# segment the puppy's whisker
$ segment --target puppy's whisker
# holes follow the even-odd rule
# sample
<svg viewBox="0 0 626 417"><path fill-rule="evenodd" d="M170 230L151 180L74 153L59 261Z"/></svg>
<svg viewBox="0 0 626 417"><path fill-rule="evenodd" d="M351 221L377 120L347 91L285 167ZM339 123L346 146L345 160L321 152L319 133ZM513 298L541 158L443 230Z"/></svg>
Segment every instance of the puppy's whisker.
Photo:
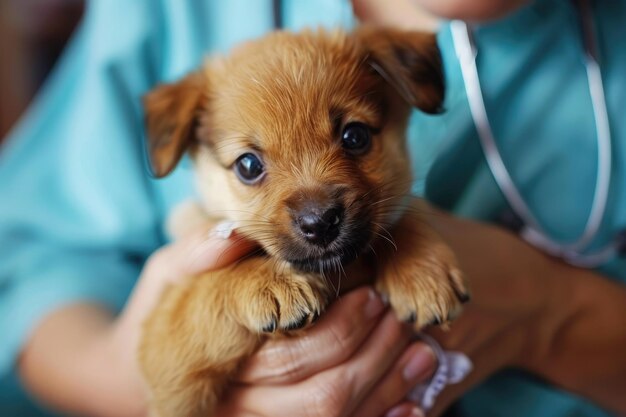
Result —
<svg viewBox="0 0 626 417"><path fill-rule="evenodd" d="M387 229L381 224L377 222L372 222L372 224L376 226L382 230L390 239L393 239L393 235L390 233L388 229Z"/></svg>
<svg viewBox="0 0 626 417"><path fill-rule="evenodd" d="M373 206L375 206L386 202L391 200L399 198L400 197L395 196L391 196L374 202L370 205Z"/></svg>
<svg viewBox="0 0 626 417"><path fill-rule="evenodd" d="M371 189L362 195L360 197L361 200L366 198L369 197L370 194L378 192L385 187L383 186L385 185L381 185L372 189ZM355 203L353 202L358 201L356 200L352 202Z"/></svg>
<svg viewBox="0 0 626 417"><path fill-rule="evenodd" d="M377 259L378 257L378 255L371 243L368 243L368 247L374 255Z"/></svg>
<svg viewBox="0 0 626 417"><path fill-rule="evenodd" d="M332 259L333 263L335 264L335 268L337 269L338 281L335 296L338 297L340 293L342 280L342 276L345 275L345 271L343 268L342 263L335 259Z"/></svg>
<svg viewBox="0 0 626 417"><path fill-rule="evenodd" d="M218 256L216 260L216 263L219 264L221 263L223 257L229 254L234 248L238 242L241 242L246 239L240 238L242 239L237 240L233 245L226 248L221 251Z"/></svg>
<svg viewBox="0 0 626 417"><path fill-rule="evenodd" d="M374 231L375 234L391 244L395 250L396 252L398 249L398 248L396 244L393 240L382 234L377 231Z"/></svg>
<svg viewBox="0 0 626 417"><path fill-rule="evenodd" d="M254 257L258 256L263 255L264 251L263 248L258 248L246 254L234 262L238 265ZM268 258L268 260L273 258Z"/></svg>
<svg viewBox="0 0 626 417"><path fill-rule="evenodd" d="M326 269L324 266L324 261L320 261L322 262L319 262L319 269L320 273L325 283L326 281L327 285L331 286L335 293L339 294L339 287L335 286L334 280L326 275Z"/></svg>

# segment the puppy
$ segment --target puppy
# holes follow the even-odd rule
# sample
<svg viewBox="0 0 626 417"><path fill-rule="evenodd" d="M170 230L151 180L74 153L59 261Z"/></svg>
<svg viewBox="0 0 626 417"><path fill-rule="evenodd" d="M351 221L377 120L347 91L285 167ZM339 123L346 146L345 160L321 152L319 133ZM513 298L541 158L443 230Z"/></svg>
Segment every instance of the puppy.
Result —
<svg viewBox="0 0 626 417"><path fill-rule="evenodd" d="M146 96L145 105L150 154L154 172L159 177L169 174L186 150L193 158L205 215L235 221L241 235L259 243L259 253L225 269L189 278L184 284L168 288L146 323L139 351L140 364L153 395L153 405L160 417L212 416L223 391L243 361L257 349L264 335L284 334L305 327L316 319L336 293L371 281L385 295L400 319L415 323L415 328L448 322L458 314L469 293L450 250L422 220L418 204L408 196L412 177L404 135L411 106L428 113L439 113L445 93L440 55L433 35L363 27L353 33L316 31L298 33L277 32L237 48L227 58L213 58L201 69L172 84L160 86Z"/></svg>

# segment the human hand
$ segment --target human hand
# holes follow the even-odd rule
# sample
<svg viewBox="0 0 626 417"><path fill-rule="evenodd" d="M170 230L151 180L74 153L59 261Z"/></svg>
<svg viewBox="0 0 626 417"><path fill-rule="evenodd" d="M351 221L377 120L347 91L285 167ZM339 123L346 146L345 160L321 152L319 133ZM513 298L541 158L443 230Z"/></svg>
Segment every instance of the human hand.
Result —
<svg viewBox="0 0 626 417"><path fill-rule="evenodd" d="M244 239L235 232L231 223L225 222L217 225L209 223L199 225L194 232L158 250L150 256L125 308L115 321L106 343L118 360L121 368L126 370L126 379L133 382L135 398L145 398L145 390L136 359L138 345L142 333L141 328L143 322L153 309L165 287L187 277L194 276L204 272L221 268L230 264L253 249L256 245Z"/></svg>
<svg viewBox="0 0 626 417"><path fill-rule="evenodd" d="M496 227L450 216L441 212L433 211L428 215L428 221L456 253L461 269L466 273L472 292L472 301L467 304L461 317L453 322L449 331L434 328L426 330L447 350L464 352L474 364L473 370L461 383L448 386L437 399L428 416L438 416L456 399L476 384L504 367L518 367L530 369L536 358L541 356L551 343L552 336L562 321L565 313L558 308L567 304L565 300L569 293L566 282L554 273L556 261L542 254L513 235Z"/></svg>
<svg viewBox="0 0 626 417"><path fill-rule="evenodd" d="M231 388L217 415L221 417L252 416L303 415L303 409L310 417L380 417L402 400L414 386L430 378L435 366L433 351L421 342L411 343L411 329L396 320L394 313L385 308L378 295L369 288L360 288L345 295L333 304L315 325L298 335L268 341L248 362ZM392 417L409 416L414 407L405 406L406 414L397 414Z"/></svg>
<svg viewBox="0 0 626 417"><path fill-rule="evenodd" d="M91 302L83 302L64 306L48 314L34 330L20 356L18 367L22 381L28 389L38 400L63 413L83 415L112 416L141 416L147 414L147 395L136 360L136 352L143 320L150 313L165 286L183 278L207 270L219 268L239 258L252 248L252 244L241 239L236 233L224 239L219 233L209 233L212 225L204 224L197 227L194 233L155 252L148 260L130 298L122 312L116 317L108 308Z"/></svg>
<svg viewBox="0 0 626 417"><path fill-rule="evenodd" d="M387 310L377 294L370 289L363 288L353 291L337 301L316 325L299 336L270 341L252 357L219 412L219 416L274 415L296 415L305 407L312 415L329 416L378 417L402 400L414 386L430 378L435 366L434 354L429 347L421 342L410 343L411 333L410 328L398 322L393 313ZM151 310L164 286L180 277L187 276L226 265L250 250L251 244L240 240L236 234L225 240L213 236L206 240L206 230L160 250L150 258L132 297L116 324L112 343L126 363L128 381L137 380L134 399L145 396L134 356L140 333L141 322ZM392 416L410 415L416 408L405 406L407 413Z"/></svg>

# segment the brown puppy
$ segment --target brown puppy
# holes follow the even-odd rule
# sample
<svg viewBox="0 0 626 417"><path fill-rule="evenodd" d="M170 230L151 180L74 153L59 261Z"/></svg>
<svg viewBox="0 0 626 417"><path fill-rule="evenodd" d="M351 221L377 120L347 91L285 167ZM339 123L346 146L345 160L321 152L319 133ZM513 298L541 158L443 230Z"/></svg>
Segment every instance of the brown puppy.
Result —
<svg viewBox="0 0 626 417"><path fill-rule="evenodd" d="M148 95L145 103L153 169L158 176L168 175L186 150L193 156L206 214L237 221L240 234L258 242L263 252L225 269L190 278L182 285L169 288L145 325L139 359L154 397L152 402L160 416L211 416L223 390L243 360L256 350L263 338L258 335L294 331L312 322L323 310L341 282L342 291L373 280L402 320L415 322L416 329L430 323L445 323L457 314L468 293L452 253L424 223L408 192L412 180L404 136L411 105L430 113L439 111L445 94L440 56L433 35L364 28L350 34L335 32L274 33L236 49L229 57L212 59L202 69L173 84L160 86Z"/></svg>

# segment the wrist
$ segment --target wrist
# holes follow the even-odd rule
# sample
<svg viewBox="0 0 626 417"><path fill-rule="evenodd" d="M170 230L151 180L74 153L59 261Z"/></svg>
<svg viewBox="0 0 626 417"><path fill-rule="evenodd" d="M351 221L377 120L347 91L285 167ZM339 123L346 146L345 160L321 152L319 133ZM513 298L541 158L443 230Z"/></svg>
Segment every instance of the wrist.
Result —
<svg viewBox="0 0 626 417"><path fill-rule="evenodd" d="M138 417L147 415L147 391L141 376L136 359L136 344L131 341L132 337L124 330L124 326L119 326L119 318L100 335L98 343L94 344L91 354L93 361L99 361L103 364L99 377L98 385L101 391L100 396L101 409L108 411L107 415L126 416ZM114 414L110 413L114 408Z"/></svg>
<svg viewBox="0 0 626 417"><path fill-rule="evenodd" d="M525 324L525 333L523 349L519 352L517 365L532 373L545 378L550 374L551 365L559 353L560 337L575 320L581 309L581 300L578 285L577 269L550 258L546 258L545 264L533 272L538 274L538 281L544 289L541 301L537 307L527 318Z"/></svg>
<svg viewBox="0 0 626 417"><path fill-rule="evenodd" d="M117 415L130 415L117 412L117 407L111 412L112 405L120 403L113 393L120 393L127 378L120 373L119 357L113 348L110 336L114 321L113 315L102 307L87 303L68 305L49 314L39 325L24 348L18 364L21 379L29 391L43 403L56 410L64 413L94 416Z"/></svg>
<svg viewBox="0 0 626 417"><path fill-rule="evenodd" d="M108 311L95 307L90 307L85 310L81 320L88 331L83 332L72 347L63 350L71 353L67 355L67 374L70 381L63 391L66 398L58 404L60 410L91 416L145 416L145 396L137 383L138 377L132 373L133 368L129 364L129 356L124 354L122 340L117 336L115 319Z"/></svg>

